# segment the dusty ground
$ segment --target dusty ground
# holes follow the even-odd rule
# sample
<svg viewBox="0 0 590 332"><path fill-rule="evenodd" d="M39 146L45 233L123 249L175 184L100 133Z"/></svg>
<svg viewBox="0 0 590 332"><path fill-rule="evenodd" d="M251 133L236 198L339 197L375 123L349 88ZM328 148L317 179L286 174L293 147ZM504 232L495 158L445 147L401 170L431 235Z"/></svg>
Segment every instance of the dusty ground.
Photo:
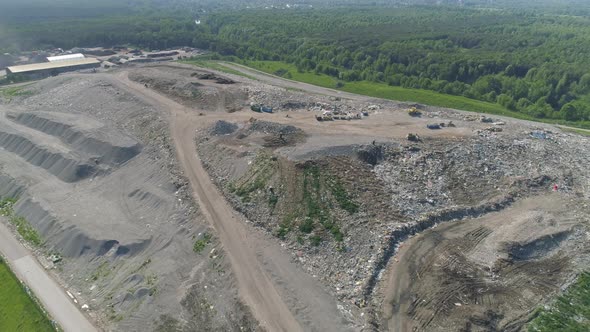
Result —
<svg viewBox="0 0 590 332"><path fill-rule="evenodd" d="M449 311L438 311L429 325L415 326L419 330L441 329L496 330L521 328L530 312L540 303L547 301L587 265L587 255L571 255L582 246L588 218L583 205L589 194L587 137L564 133L552 126L496 117L484 120L479 116L452 110L421 106L422 117L410 117L405 111L408 105L355 96L345 96L338 92L270 78L274 84L323 94L314 96L291 90L263 89L263 84L254 82L246 88L252 101L276 107L278 114L248 113L254 119L242 120L235 114L199 135L199 150L206 165L232 204L258 226L273 234L291 250L293 256L306 270L320 278L340 301L362 308L369 327L379 330L396 329L396 324L387 324L392 290L384 286L394 282L397 277L383 278L386 266L395 271L397 246L412 235L439 223L466 219L480 225L480 219L497 213L519 219L512 228L504 227L490 235L485 232L488 249L477 248L476 262L458 261L454 269L472 271L477 264L495 265L496 259L509 265L513 257L500 259L492 254L508 252L507 246L528 248L543 242L554 232L559 239L551 250L561 249L560 256L553 256L553 251L524 257L524 272L496 276L505 287L497 291L497 298L447 317ZM314 121L315 105L327 105L342 109L369 110L369 117L360 120L325 122ZM349 214L340 207L331 186L333 178L341 182L352 201L359 205L358 211ZM521 204L530 205L528 197L541 197L537 206L525 208L559 224L558 230L539 227L539 217L518 216ZM520 291L522 279L538 272L539 266L551 267L556 274L550 278L543 274L535 281L543 286ZM409 286L418 289L440 286L436 275L430 281L413 279ZM312 177L305 171L317 165L322 172L317 178L318 193L309 190ZM310 195L328 215L313 216L305 195ZM454 282L464 280L452 274L436 293L453 292ZM451 122L457 126L436 131L426 129L426 123ZM311 234L300 231L307 218L316 218ZM418 133L420 142L407 142L407 133ZM246 73L266 82L266 75L247 70ZM413 266L422 258L413 256L404 266ZM340 241L334 234L333 222L344 236ZM548 193L559 204L546 204ZM560 264L569 258L577 263L566 266ZM520 295L527 299L511 306ZM291 138L294 131L300 131L299 139ZM401 322L396 315L388 321ZM380 311L384 303L385 317ZM462 251L474 244L467 243ZM501 266L503 273L510 268ZM436 321L447 318L444 324Z"/></svg>
<svg viewBox="0 0 590 332"><path fill-rule="evenodd" d="M588 263L584 242L589 214L584 204L590 196L588 139L550 126L493 117L492 123L478 115L418 105L422 116L410 117L405 110L411 105L358 96L274 78L236 66L258 80L204 71L185 65L168 64L121 68L110 73L89 75L70 74L44 80L27 87L32 94L4 102L0 107L1 196L20 194L17 210L39 230L47 244L37 252L42 259L55 251L65 258L53 270L60 281L90 307L90 314L106 330L285 330L326 331L363 330L518 330L536 305L549 300ZM362 119L318 122L315 117L323 107L370 114ZM191 249L206 231L214 237L201 254ZM251 112L250 103L274 106L275 114ZM430 131L426 124L452 122L456 126ZM412 143L406 139L407 133L419 134L420 140ZM546 268L554 273L538 273Z"/></svg>
<svg viewBox="0 0 590 332"><path fill-rule="evenodd" d="M174 159L175 151L171 145L166 113L143 102L128 92L114 85L112 75L73 75L42 80L29 87L32 95L1 105L0 135L2 174L1 196L19 195L16 212L25 217L39 232L46 243L37 253L66 289L77 296L79 305L89 305L89 314L106 330L142 331L162 325L168 332L173 324L191 331L191 326L201 326L211 330L256 329L257 323L249 318L249 310L240 303L229 263L215 237L202 254L193 252L193 242L211 229L192 201L188 183ZM54 265L46 259L52 252L61 255L64 260Z"/></svg>
<svg viewBox="0 0 590 332"><path fill-rule="evenodd" d="M392 331L517 331L526 321L530 310L558 293L562 286L570 281L572 274L586 268L588 261L587 255L573 256L572 253L588 252L587 232L580 224L580 218L588 213L588 209L583 207L583 201L575 199L570 200L557 193L527 198L500 212L494 212L476 219L444 224L421 234L406 242L395 257L391 271L384 286L385 324Z"/></svg>

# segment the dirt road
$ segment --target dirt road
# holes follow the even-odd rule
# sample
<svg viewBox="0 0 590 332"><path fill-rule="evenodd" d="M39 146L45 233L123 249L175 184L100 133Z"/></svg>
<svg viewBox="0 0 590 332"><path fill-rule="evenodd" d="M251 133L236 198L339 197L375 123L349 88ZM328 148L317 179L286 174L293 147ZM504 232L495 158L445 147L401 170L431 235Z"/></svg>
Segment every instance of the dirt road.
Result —
<svg viewBox="0 0 590 332"><path fill-rule="evenodd" d="M77 306L73 303L60 286L49 276L32 255L12 234L7 227L0 223L0 251L6 259L12 270L19 279L24 281L25 283L32 291L52 317L61 327L65 332L92 332L97 330L79 310Z"/></svg>
<svg viewBox="0 0 590 332"><path fill-rule="evenodd" d="M197 113L207 111L190 109L127 78L127 72L118 75L114 83L150 104L169 112L171 119L171 134L177 150L177 156L193 189L194 198L199 204L203 214L215 229L231 262L238 283L240 295L262 325L270 331L350 331L350 324L344 319L335 302L327 292L310 276L301 271L281 248L247 226L247 221L233 210L211 180L202 165L196 150L194 139L196 131L205 128L207 124L217 119L230 118L236 114L207 113L207 117L200 117Z"/></svg>
<svg viewBox="0 0 590 332"><path fill-rule="evenodd" d="M291 80L267 74L261 71L237 64L224 62L220 62L220 64L230 69L236 70L241 72L266 83L272 85L285 88L302 90L311 93L343 98L360 101L366 101L375 100L375 98L373 97L350 93L333 89L326 88L306 83Z"/></svg>

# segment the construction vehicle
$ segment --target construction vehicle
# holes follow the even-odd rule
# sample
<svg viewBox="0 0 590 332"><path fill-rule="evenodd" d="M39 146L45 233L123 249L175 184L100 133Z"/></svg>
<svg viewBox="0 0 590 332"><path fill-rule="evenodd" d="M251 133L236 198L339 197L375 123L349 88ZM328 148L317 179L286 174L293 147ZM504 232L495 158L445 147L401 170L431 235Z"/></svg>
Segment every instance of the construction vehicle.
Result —
<svg viewBox="0 0 590 332"><path fill-rule="evenodd" d="M321 114L316 115L316 120L321 121L332 121L333 119L332 114L334 114L330 111L325 111L320 115Z"/></svg>
<svg viewBox="0 0 590 332"><path fill-rule="evenodd" d="M408 114L413 117L416 117L421 115L421 112L415 107L411 107L411 108L407 110Z"/></svg>
<svg viewBox="0 0 590 332"><path fill-rule="evenodd" d="M432 123L434 124L429 124L428 123L427 128L433 130L441 129L441 128L440 124L436 123Z"/></svg>
<svg viewBox="0 0 590 332"><path fill-rule="evenodd" d="M260 104L252 104L250 107L252 111L260 113L264 112L265 113L273 113L273 111L272 107L265 106Z"/></svg>
<svg viewBox="0 0 590 332"><path fill-rule="evenodd" d="M256 104L252 104L250 107L252 111L260 113L261 111L262 113L261 106L261 105Z"/></svg>

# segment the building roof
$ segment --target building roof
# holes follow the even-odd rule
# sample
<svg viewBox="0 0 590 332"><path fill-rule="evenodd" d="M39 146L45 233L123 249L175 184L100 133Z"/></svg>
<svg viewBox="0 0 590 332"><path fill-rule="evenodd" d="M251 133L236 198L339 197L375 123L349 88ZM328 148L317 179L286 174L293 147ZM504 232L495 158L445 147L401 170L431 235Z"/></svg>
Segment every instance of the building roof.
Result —
<svg viewBox="0 0 590 332"><path fill-rule="evenodd" d="M94 58L82 58L84 59L67 60L55 62L50 62L31 64L17 66L13 66L7 67L8 71L13 74L30 72L42 70L55 69L75 66L95 64L100 64L100 61Z"/></svg>
<svg viewBox="0 0 590 332"><path fill-rule="evenodd" d="M47 57L48 62L62 61L78 59L82 59L85 58L83 54L79 53L75 53L77 54L69 54L57 56Z"/></svg>

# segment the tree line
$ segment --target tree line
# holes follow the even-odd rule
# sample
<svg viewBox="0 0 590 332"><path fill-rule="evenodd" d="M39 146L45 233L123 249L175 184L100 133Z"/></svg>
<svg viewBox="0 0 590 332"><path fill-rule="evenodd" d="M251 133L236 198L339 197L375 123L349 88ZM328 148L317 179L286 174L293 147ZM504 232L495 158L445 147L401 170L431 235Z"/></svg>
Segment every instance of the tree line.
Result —
<svg viewBox="0 0 590 332"><path fill-rule="evenodd" d="M412 7L391 9L321 10L296 12L255 10L247 12L217 14L207 19L211 34L217 38L209 46L220 54L253 60L280 60L295 64L299 70L327 74L345 82L362 80L384 82L394 86L431 90L500 104L508 109L537 117L582 121L590 121L590 59L587 55L590 50L590 19L586 17L568 17L519 11L508 11L439 7Z"/></svg>

